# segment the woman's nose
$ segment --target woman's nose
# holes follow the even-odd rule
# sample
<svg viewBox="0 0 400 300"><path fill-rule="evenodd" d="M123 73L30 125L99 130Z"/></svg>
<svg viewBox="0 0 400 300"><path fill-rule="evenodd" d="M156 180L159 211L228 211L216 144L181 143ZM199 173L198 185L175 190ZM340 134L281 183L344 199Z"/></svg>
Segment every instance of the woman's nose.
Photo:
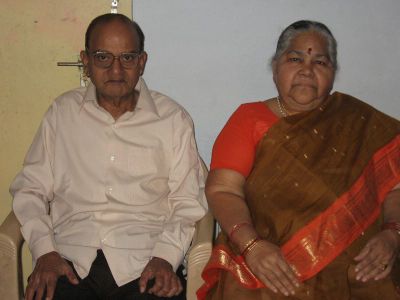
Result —
<svg viewBox="0 0 400 300"><path fill-rule="evenodd" d="M305 61L302 65L302 67L300 71L302 75L307 76L313 76L314 74L313 65L311 61Z"/></svg>

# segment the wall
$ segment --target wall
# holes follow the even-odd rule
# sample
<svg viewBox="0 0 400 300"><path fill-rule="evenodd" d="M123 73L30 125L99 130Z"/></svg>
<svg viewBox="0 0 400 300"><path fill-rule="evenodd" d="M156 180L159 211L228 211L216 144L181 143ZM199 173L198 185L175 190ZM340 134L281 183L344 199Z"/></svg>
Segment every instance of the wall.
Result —
<svg viewBox="0 0 400 300"><path fill-rule="evenodd" d="M330 27L338 41L338 58L340 66L334 89L351 94L373 105L379 109L395 117L400 118L400 110L398 89L400 72L400 61L396 59L400 50L399 19L400 1L396 0L249 0L207 0L197 1L175 0L164 1L150 0L133 0L134 17L141 25L146 35L146 48L149 54L147 69L144 76L150 88L157 89L171 96L186 107L195 121L199 149L205 161L209 162L212 145L217 135L229 116L240 103L265 99L277 96L268 62L274 51L279 34L286 26L299 19L310 19L322 21Z"/></svg>
<svg viewBox="0 0 400 300"><path fill-rule="evenodd" d="M0 79L0 126L0 223L11 210L11 197L8 192L9 185L16 174L21 168L24 156L27 151L42 117L52 100L61 93L79 85L79 73L76 67L56 67L56 61L76 61L80 51L84 46L84 33L89 22L97 15L109 12L110 0L83 1L77 0L60 1L48 0L1 0L0 21ZM31 271L31 258L25 247L23 257L25 278ZM120 0L120 12L131 16L131 0Z"/></svg>

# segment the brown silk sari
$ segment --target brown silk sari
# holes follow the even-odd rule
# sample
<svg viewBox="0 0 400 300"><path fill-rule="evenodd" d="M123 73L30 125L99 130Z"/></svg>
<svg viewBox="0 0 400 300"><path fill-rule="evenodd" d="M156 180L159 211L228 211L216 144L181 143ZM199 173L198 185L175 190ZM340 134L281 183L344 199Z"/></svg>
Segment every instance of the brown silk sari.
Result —
<svg viewBox="0 0 400 300"><path fill-rule="evenodd" d="M334 93L319 109L282 119L268 131L258 145L254 167L245 184L245 196L256 230L261 237L281 247L283 254L304 284L292 298L272 293L252 274L235 248L227 239L224 233L220 234L210 260L202 274L206 282L198 292L198 299L324 299L400 299L390 278L364 283L355 280L354 258L370 238L379 232L382 222L381 205L386 195L400 180L400 122L381 113L361 101L342 93Z"/></svg>

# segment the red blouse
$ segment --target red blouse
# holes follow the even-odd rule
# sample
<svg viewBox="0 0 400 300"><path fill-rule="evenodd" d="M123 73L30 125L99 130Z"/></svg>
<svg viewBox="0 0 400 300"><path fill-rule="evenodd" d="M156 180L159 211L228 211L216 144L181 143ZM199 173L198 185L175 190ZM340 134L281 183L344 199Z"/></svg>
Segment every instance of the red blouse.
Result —
<svg viewBox="0 0 400 300"><path fill-rule="evenodd" d="M263 136L272 125L280 119L268 108L264 102L254 102L240 105L238 109L234 112L218 136L213 147L210 170L223 168L235 170L240 173L245 177L249 175L252 169L257 145Z"/></svg>

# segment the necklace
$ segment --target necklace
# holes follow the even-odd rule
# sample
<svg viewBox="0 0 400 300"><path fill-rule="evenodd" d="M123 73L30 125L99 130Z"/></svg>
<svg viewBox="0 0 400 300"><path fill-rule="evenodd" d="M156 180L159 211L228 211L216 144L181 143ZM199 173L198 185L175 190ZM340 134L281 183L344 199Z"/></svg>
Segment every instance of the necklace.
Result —
<svg viewBox="0 0 400 300"><path fill-rule="evenodd" d="M279 96L277 96L276 99L278 104L279 110L281 114L283 117L287 117L288 114L287 114L286 110L280 100Z"/></svg>

